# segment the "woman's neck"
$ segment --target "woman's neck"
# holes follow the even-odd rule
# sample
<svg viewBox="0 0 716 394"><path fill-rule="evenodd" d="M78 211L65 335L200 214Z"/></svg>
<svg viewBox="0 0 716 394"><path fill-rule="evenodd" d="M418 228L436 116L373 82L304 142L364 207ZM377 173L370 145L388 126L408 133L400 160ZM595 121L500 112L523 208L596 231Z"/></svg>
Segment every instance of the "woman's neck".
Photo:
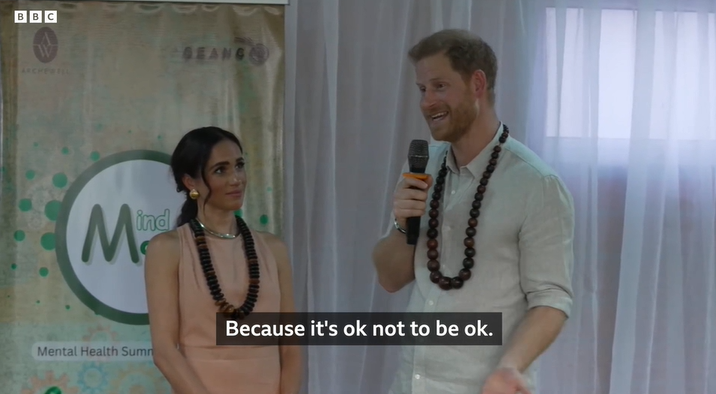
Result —
<svg viewBox="0 0 716 394"><path fill-rule="evenodd" d="M207 207L206 209L199 212L198 215L198 219L209 229L215 232L225 234L237 234L238 230L235 217L233 212L219 211Z"/></svg>

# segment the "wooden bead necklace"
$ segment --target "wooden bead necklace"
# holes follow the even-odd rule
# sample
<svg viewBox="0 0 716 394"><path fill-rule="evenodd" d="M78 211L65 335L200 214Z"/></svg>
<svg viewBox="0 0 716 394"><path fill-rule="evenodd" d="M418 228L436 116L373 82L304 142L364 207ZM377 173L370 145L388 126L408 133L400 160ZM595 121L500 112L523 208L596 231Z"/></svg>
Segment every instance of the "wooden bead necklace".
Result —
<svg viewBox="0 0 716 394"><path fill-rule="evenodd" d="M219 312L227 314L234 319L243 319L251 313L258 299L260 276L258 259L253 238L250 230L248 226L240 217L236 217L236 220L239 232L243 240L244 250L248 267L249 275L249 283L248 292L244 302L241 306L237 308L226 300L219 283L211 259L207 243L203 225L195 218L190 221L190 226L194 234L195 240L199 255L200 263L211 294L216 304L219 308Z"/></svg>
<svg viewBox="0 0 716 394"><path fill-rule="evenodd" d="M508 126L503 126L503 132L499 138L499 144L494 147L487 167L479 183L469 215L468 224L465 233L467 237L463 240L465 247L463 265L457 276L451 278L443 275L440 271L440 267L438 247L438 233L440 200L444 190L445 178L448 170L446 165L447 153L443 161L437 177L430 206L427 236L427 254L428 260L427 267L430 272L430 280L444 290L459 289L463 286L464 282L470 279L472 275L471 270L474 266L474 256L476 255L474 238L483 198L486 191L488 182L497 165L500 152L509 135Z"/></svg>

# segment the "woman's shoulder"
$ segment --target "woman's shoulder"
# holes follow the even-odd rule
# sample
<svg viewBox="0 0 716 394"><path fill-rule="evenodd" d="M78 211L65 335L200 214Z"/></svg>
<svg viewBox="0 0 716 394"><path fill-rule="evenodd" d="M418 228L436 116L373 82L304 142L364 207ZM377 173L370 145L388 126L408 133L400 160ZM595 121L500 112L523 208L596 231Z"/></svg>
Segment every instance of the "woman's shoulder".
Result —
<svg viewBox="0 0 716 394"><path fill-rule="evenodd" d="M253 231L263 242L267 247L279 264L285 263L287 261L288 257L287 247L285 243L281 238L276 235L269 232L253 230Z"/></svg>
<svg viewBox="0 0 716 394"><path fill-rule="evenodd" d="M253 230L254 234L261 238L262 241L267 244L270 248L279 247L285 247L285 243L276 235L272 233L264 231Z"/></svg>
<svg viewBox="0 0 716 394"><path fill-rule="evenodd" d="M173 230L160 233L151 238L146 249L145 260L146 280L155 281L149 278L160 278L164 277L168 274L174 273L178 266L180 258L180 239L178 231Z"/></svg>
<svg viewBox="0 0 716 394"><path fill-rule="evenodd" d="M180 241L180 237L179 230L175 229L176 230L172 230L160 233L152 237L149 242L148 249L164 253L169 253L177 251L179 246Z"/></svg>
<svg viewBox="0 0 716 394"><path fill-rule="evenodd" d="M150 242L154 242L159 244L163 244L177 242L179 241L179 229L175 229L156 234L155 236L150 239Z"/></svg>

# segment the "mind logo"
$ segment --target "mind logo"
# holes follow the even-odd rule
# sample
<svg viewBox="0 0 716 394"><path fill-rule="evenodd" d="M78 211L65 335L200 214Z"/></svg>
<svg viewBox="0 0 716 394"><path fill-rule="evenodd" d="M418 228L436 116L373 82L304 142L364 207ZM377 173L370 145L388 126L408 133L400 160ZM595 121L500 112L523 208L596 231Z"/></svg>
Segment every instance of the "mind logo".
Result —
<svg viewBox="0 0 716 394"><path fill-rule="evenodd" d="M56 245L58 263L68 285L82 302L97 314L114 321L126 324L147 325L148 321L144 276L144 257L149 240L155 235L172 229L184 198L176 192L174 182L170 174L169 155L154 151L126 151L104 158L85 170L71 186L63 200L56 227Z"/></svg>

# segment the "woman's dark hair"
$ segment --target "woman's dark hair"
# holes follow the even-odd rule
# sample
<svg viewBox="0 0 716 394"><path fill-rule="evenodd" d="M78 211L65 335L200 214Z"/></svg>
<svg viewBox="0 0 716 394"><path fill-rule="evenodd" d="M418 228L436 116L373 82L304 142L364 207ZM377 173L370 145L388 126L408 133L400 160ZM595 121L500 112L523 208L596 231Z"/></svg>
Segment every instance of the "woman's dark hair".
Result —
<svg viewBox="0 0 716 394"><path fill-rule="evenodd" d="M198 202L189 197L189 191L183 182L184 174L196 179L200 176L209 187L205 177L205 168L215 145L221 141L228 140L236 143L243 154L243 148L239 140L233 133L217 127L210 126L192 130L182 137L172 154L170 166L176 183L176 192L183 192L186 198L176 223L178 228L198 216ZM212 195L210 189L205 201Z"/></svg>

